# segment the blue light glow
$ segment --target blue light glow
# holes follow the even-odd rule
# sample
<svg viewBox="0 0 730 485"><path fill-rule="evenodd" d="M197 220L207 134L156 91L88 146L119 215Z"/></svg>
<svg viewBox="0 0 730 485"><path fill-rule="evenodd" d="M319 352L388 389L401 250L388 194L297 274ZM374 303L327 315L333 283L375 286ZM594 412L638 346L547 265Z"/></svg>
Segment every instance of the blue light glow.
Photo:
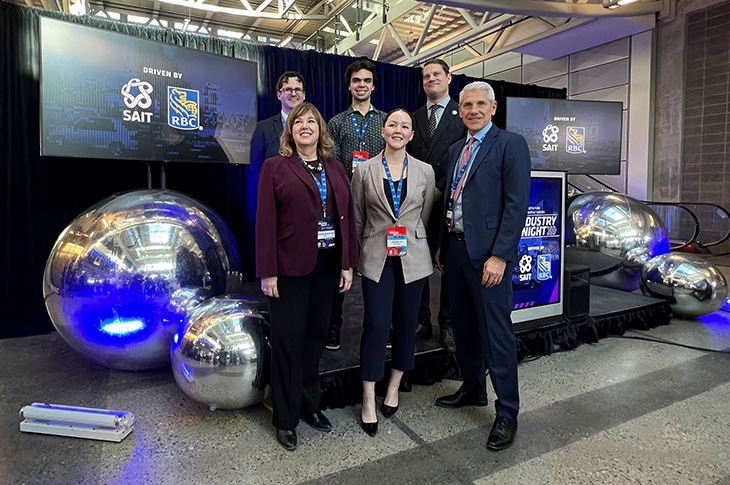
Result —
<svg viewBox="0 0 730 485"><path fill-rule="evenodd" d="M101 331L114 336L125 336L136 332L143 329L145 326L143 321L138 319L124 319L114 318L116 319L106 322L102 321L101 327Z"/></svg>

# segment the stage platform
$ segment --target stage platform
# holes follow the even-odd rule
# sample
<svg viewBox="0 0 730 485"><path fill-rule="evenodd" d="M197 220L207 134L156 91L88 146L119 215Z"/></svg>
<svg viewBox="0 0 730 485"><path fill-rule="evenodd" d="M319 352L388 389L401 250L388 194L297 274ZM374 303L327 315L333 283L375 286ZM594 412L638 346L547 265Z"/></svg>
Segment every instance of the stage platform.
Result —
<svg viewBox="0 0 730 485"><path fill-rule="evenodd" d="M621 335L628 329L646 329L668 324L672 316L670 305L663 300L645 296L639 293L632 293L591 285L590 289L591 299L589 316L581 321L570 321L564 318L553 320L522 323L515 325L519 360L535 358L555 352L573 349L584 343L593 343L610 335ZM322 408L337 408L355 404L361 401L361 380L359 364L359 348L362 331L363 306L359 279L356 277L351 291L346 295L341 343L341 349L337 351L325 351L320 363L323 397ZM402 391L408 391L412 384L429 385L447 378L458 378L455 357L444 350L439 343L439 327L434 325L433 338L416 342L416 368L405 380ZM432 298L432 321L436 322L438 294L440 278L434 275L430 279ZM376 392L385 390L377 386Z"/></svg>

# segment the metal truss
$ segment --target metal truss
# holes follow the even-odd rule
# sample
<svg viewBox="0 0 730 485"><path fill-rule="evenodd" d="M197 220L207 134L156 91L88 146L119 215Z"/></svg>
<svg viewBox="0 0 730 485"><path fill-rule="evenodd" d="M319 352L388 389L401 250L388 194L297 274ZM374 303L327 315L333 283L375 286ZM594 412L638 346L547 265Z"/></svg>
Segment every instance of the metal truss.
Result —
<svg viewBox="0 0 730 485"><path fill-rule="evenodd" d="M304 48L356 56L368 56L375 60L406 65L414 65L457 49L463 49L474 57L452 67L455 72L522 46L606 16L624 17L668 12L677 0L644 0L622 6L614 10L603 8L601 0L260 0L9 0L36 6L41 3L45 9L68 11L69 3L89 3L85 12L119 20L170 28L208 35L231 35L256 43L260 41L285 47Z"/></svg>
<svg viewBox="0 0 730 485"><path fill-rule="evenodd" d="M477 63L500 55L525 45L573 28L602 17L627 17L659 13L669 0L654 0L626 5L614 10L603 8L602 3L589 3L585 0L548 1L538 0L426 0L419 2L411 0L391 0L387 18L374 18L366 21L358 33L351 33L328 50L335 53L350 52L356 55L371 55L374 60L382 58L384 45L390 41L391 46L395 45L396 53L390 52L387 61L403 65L414 65L458 48L463 48L474 57L451 68L457 72ZM419 37L405 41L402 35L403 21L420 7L421 13L425 4L431 4L421 21ZM444 3L455 16L449 24L454 28L449 33L441 34L444 24L434 29L432 25L436 12L444 12ZM469 44L484 41L485 48L480 52ZM373 54L372 50L369 44L377 45Z"/></svg>

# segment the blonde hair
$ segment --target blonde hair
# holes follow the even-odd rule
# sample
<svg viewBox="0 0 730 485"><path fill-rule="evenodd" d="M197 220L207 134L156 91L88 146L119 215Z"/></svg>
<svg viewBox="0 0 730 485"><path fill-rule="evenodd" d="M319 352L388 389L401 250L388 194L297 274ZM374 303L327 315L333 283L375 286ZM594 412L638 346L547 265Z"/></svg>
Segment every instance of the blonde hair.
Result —
<svg viewBox="0 0 730 485"><path fill-rule="evenodd" d="M327 130L327 126L321 114L313 104L306 102L299 105L292 110L287 118L283 131L280 137L280 147L279 152L282 156L289 157L297 151L296 145L292 135L292 130L294 121L308 113L313 115L319 127L319 137L317 147L317 154L323 159L328 158L332 153L334 149L334 143L328 134Z"/></svg>

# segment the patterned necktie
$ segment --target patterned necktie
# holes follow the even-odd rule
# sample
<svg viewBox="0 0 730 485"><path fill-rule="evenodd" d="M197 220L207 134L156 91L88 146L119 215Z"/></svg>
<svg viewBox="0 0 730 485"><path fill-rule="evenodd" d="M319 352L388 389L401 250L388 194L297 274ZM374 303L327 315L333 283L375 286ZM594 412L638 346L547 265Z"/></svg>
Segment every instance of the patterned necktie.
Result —
<svg viewBox="0 0 730 485"><path fill-rule="evenodd" d="M460 173L463 168L469 160L472 154L472 149L475 138L471 137L468 142L464 151L462 155L457 173ZM459 197L466 179L466 174L463 174L456 187L454 191L453 198L455 202Z"/></svg>
<svg viewBox="0 0 730 485"><path fill-rule="evenodd" d="M438 105L433 105L429 108L430 110L429 118L428 120L428 124L429 138L432 138L435 132L437 124L436 112L442 106Z"/></svg>

